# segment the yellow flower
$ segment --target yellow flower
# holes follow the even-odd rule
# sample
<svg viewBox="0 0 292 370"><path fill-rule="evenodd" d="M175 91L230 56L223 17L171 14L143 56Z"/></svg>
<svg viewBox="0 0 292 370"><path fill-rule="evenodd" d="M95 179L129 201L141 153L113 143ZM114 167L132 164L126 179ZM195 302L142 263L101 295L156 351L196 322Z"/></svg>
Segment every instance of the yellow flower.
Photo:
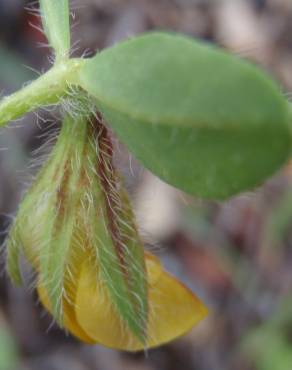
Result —
<svg viewBox="0 0 292 370"><path fill-rule="evenodd" d="M18 264L19 253L22 252L31 264L37 275L37 287L41 301L59 324L81 340L88 343L99 343L109 347L132 351L153 347L171 340L189 330L206 315L206 308L195 295L173 277L164 271L157 258L145 252L137 230L130 202L121 182L114 169L112 161L112 147L106 129L98 119L88 123L84 117L74 121L68 116L64 122L57 142L48 160L22 202L8 240L8 249L7 262L9 274L16 283L21 283L21 277Z"/></svg>
<svg viewBox="0 0 292 370"><path fill-rule="evenodd" d="M203 303L186 287L163 269L158 259L147 253L146 260L148 283L148 295L149 313L147 331L147 339L145 344L141 343L137 338L122 321L111 301L106 288L98 274L96 267L89 256L83 260L78 271L78 276L70 284L70 292L64 300L64 319L65 327L75 336L87 343L98 343L108 347L129 351L135 351L157 346L170 341L186 333L195 325L207 315L207 310ZM44 288L37 286L40 298L45 307L50 311L50 304ZM80 260L75 262L79 264Z"/></svg>

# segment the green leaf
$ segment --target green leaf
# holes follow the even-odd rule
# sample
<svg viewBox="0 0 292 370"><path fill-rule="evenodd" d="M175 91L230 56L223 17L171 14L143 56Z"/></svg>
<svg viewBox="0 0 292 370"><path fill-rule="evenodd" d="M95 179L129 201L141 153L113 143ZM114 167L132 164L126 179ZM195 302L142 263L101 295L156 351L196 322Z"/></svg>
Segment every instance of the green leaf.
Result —
<svg viewBox="0 0 292 370"><path fill-rule="evenodd" d="M97 105L108 122L120 138L144 165L165 181L191 194L211 198L224 198L244 190L251 189L261 183L278 169L288 159L291 141L288 126L288 111L287 104L276 85L262 72L252 65L211 46L195 41L183 36L163 33L150 33L129 40L100 53L96 57L84 64L80 72L80 85L97 99Z"/></svg>
<svg viewBox="0 0 292 370"><path fill-rule="evenodd" d="M69 13L69 0L40 0L40 7L44 29L47 37L50 44L54 49L56 53L56 57L59 58L67 57L69 53L70 45L70 36Z"/></svg>

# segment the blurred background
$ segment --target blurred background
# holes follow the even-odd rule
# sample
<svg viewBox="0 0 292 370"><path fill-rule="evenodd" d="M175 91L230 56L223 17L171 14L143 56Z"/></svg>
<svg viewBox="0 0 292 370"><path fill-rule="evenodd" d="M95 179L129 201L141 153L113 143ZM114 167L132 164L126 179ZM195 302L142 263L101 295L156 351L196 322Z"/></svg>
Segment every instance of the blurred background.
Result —
<svg viewBox="0 0 292 370"><path fill-rule="evenodd" d="M169 344L145 354L127 354L97 346L83 345L54 326L50 317L44 313L28 283L25 289L13 288L3 272L0 282L0 370L232 370L292 370L292 165L288 165L255 192L246 193L222 203L203 201L189 197L163 183L141 167L122 145L117 143L116 162L123 173L134 204L140 229L147 247L159 255L167 269L184 281L209 307L210 315L189 334ZM280 82L284 94L292 97L292 0L72 0L72 13L73 55L78 56L83 54L92 55L98 50L111 45L121 39L151 29L159 29L177 31L217 44L260 65ZM33 13L39 3L20 0L0 0L0 94L5 95L19 88L50 66L50 52L44 45L46 41L38 28L41 20ZM1 130L0 141L0 237L2 243L28 181L35 172L34 165L39 162L37 151L45 144L49 134L44 120L55 121L51 112L41 111L28 115L19 122Z"/></svg>

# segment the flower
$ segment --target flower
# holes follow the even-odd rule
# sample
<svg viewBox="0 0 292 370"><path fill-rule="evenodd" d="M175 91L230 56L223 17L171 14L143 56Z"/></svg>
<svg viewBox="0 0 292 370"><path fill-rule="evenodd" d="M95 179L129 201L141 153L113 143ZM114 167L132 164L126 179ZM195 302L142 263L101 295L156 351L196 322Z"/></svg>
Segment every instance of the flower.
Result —
<svg viewBox="0 0 292 370"><path fill-rule="evenodd" d="M200 300L189 290L168 273L163 270L158 260L150 254L146 254L146 261L148 280L148 293L149 311L147 335L147 339L144 344L134 335L120 318L111 301L106 288L98 274L96 267L90 258L85 256L75 281L72 281L68 289L69 295L64 301L64 317L65 327L74 335L83 341L89 343L99 343L112 348L130 351L135 351L157 346L167 342L187 332L196 324L206 316L207 310ZM42 287L38 286L39 295L45 307L50 311L50 304L45 291Z"/></svg>
<svg viewBox="0 0 292 370"><path fill-rule="evenodd" d="M61 326L83 341L89 343L99 343L109 347L133 351L157 346L185 333L206 315L207 311L202 302L189 290L163 269L158 259L145 251L137 230L130 202L122 183L113 166L111 142L105 127L99 118L88 120L88 117L80 116L77 120L68 116L64 121L55 147L21 204L16 218L9 235L7 259L8 271L12 279L17 283L21 283L21 275L18 262L20 251L24 254L36 273L36 282L40 300Z"/></svg>

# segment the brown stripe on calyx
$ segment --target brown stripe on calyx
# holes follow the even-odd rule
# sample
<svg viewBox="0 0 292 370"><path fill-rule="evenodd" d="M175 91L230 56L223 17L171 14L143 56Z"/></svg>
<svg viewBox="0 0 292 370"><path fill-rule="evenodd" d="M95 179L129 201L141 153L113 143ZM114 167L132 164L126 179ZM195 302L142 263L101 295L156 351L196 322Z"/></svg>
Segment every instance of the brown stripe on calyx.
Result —
<svg viewBox="0 0 292 370"><path fill-rule="evenodd" d="M106 127L105 127L99 114L98 114L93 122L93 126L96 133L96 137L99 153L99 161L97 166L101 187L104 194L105 205L107 216L107 220L108 230L110 235L117 255L119 259L121 269L126 279L127 279L128 275L122 236L119 229L118 222L119 224L118 217L119 209L122 205L118 188L118 182L113 163L113 146Z"/></svg>
<svg viewBox="0 0 292 370"><path fill-rule="evenodd" d="M68 196L68 185L70 177L68 160L67 160L64 166L64 173L61 180L60 185L57 191L57 195L56 202L57 207L56 228L60 227L61 226L59 222L58 221L64 217L65 213L65 207L66 199Z"/></svg>

